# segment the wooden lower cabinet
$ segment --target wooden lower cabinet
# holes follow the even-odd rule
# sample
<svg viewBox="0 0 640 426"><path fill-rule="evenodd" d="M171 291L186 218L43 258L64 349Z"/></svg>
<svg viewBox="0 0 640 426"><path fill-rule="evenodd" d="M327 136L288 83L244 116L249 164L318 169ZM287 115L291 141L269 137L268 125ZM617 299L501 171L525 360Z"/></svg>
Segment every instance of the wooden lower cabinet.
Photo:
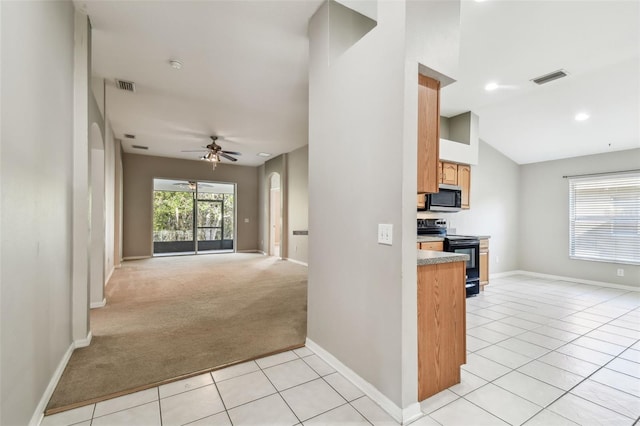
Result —
<svg viewBox="0 0 640 426"><path fill-rule="evenodd" d="M479 253L480 261L479 270L481 291L485 286L489 284L489 239L481 239L480 242L480 255Z"/></svg>
<svg viewBox="0 0 640 426"><path fill-rule="evenodd" d="M441 241L437 242L423 242L419 243L419 247L418 248L422 250L443 251L443 243L444 242Z"/></svg>
<svg viewBox="0 0 640 426"><path fill-rule="evenodd" d="M433 395L460 382L460 366L466 363L466 322L465 261L439 264L418 266L417 311L418 327L418 400L422 401Z"/></svg>

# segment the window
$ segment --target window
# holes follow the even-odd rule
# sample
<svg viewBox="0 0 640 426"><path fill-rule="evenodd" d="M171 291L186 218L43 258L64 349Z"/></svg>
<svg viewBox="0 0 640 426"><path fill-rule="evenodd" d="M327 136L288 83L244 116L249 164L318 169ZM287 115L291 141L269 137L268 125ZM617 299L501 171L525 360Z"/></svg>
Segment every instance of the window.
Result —
<svg viewBox="0 0 640 426"><path fill-rule="evenodd" d="M640 171L569 178L570 238L570 258L595 261L640 265Z"/></svg>

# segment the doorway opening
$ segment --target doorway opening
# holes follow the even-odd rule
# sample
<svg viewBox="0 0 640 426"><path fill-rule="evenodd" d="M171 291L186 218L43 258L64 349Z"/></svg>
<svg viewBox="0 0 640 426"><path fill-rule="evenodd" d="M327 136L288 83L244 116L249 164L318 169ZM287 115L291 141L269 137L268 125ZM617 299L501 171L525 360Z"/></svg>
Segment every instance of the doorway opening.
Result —
<svg viewBox="0 0 640 426"><path fill-rule="evenodd" d="M185 254L225 253L234 252L235 226L235 184L197 181L193 180L154 179L153 202L153 256Z"/></svg>
<svg viewBox="0 0 640 426"><path fill-rule="evenodd" d="M269 251L269 255L279 257L281 256L281 222L282 224L281 191L280 176L277 172L270 175L269 182Z"/></svg>

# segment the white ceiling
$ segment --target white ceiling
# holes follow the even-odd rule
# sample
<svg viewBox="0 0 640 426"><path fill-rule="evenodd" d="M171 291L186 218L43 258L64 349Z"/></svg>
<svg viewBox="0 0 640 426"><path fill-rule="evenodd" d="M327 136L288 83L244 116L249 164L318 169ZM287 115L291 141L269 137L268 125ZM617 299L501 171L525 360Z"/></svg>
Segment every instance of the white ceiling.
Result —
<svg viewBox="0 0 640 426"><path fill-rule="evenodd" d="M239 165L259 165L266 160L255 154L267 151L275 156L306 145L308 132L307 21L323 0L222 0L214 1L100 1L76 2L89 14L93 27L93 73L108 80L106 102L115 136L122 139L125 132L137 135L134 141L123 139L124 151L188 159L198 159L202 154L180 152L199 148L209 142L208 135L221 135L223 149L242 152ZM608 151L640 147L640 1L599 1L465 1L461 5L461 44L459 81L442 89L442 114L448 116L471 110L480 116L480 137L520 164ZM571 74L567 78L536 87L529 79L562 68ZM137 90L134 94L115 89L114 78L135 81ZM491 80L507 87L488 93L483 87ZM575 122L572 117L581 110L592 115L586 122ZM183 62L181 71L169 67L169 58ZM132 150L133 143L150 147L148 151Z"/></svg>

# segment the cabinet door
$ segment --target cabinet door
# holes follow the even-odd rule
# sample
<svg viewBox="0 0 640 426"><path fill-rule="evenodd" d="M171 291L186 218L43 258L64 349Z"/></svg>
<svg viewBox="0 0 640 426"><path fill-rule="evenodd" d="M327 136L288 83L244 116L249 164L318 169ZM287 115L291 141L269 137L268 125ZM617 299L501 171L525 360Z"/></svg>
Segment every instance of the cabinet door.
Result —
<svg viewBox="0 0 640 426"><path fill-rule="evenodd" d="M419 74L418 99L418 171L417 193L433 193L438 192L438 176L439 142L440 101L439 97L440 87L440 82L431 78Z"/></svg>
<svg viewBox="0 0 640 426"><path fill-rule="evenodd" d="M484 285L488 284L489 280L489 252L480 252L480 266L479 270L480 280L480 284L484 286Z"/></svg>
<svg viewBox="0 0 640 426"><path fill-rule="evenodd" d="M438 181L439 183L443 183L443 163L440 161L439 160L438 167Z"/></svg>
<svg viewBox="0 0 640 426"><path fill-rule="evenodd" d="M458 185L458 164L453 163L442 162L442 184Z"/></svg>
<svg viewBox="0 0 640 426"><path fill-rule="evenodd" d="M417 194L417 209L421 210L425 209L425 202L426 202L425 198L425 194Z"/></svg>
<svg viewBox="0 0 640 426"><path fill-rule="evenodd" d="M462 187L462 194L461 207L464 209L470 209L470 166L468 165L459 164L457 168L457 177L458 185Z"/></svg>
<svg viewBox="0 0 640 426"><path fill-rule="evenodd" d="M418 326L418 400L421 401L443 390L460 382L460 365L466 363L466 349L465 280L465 262L455 262L442 264L418 266L417 314Z"/></svg>

